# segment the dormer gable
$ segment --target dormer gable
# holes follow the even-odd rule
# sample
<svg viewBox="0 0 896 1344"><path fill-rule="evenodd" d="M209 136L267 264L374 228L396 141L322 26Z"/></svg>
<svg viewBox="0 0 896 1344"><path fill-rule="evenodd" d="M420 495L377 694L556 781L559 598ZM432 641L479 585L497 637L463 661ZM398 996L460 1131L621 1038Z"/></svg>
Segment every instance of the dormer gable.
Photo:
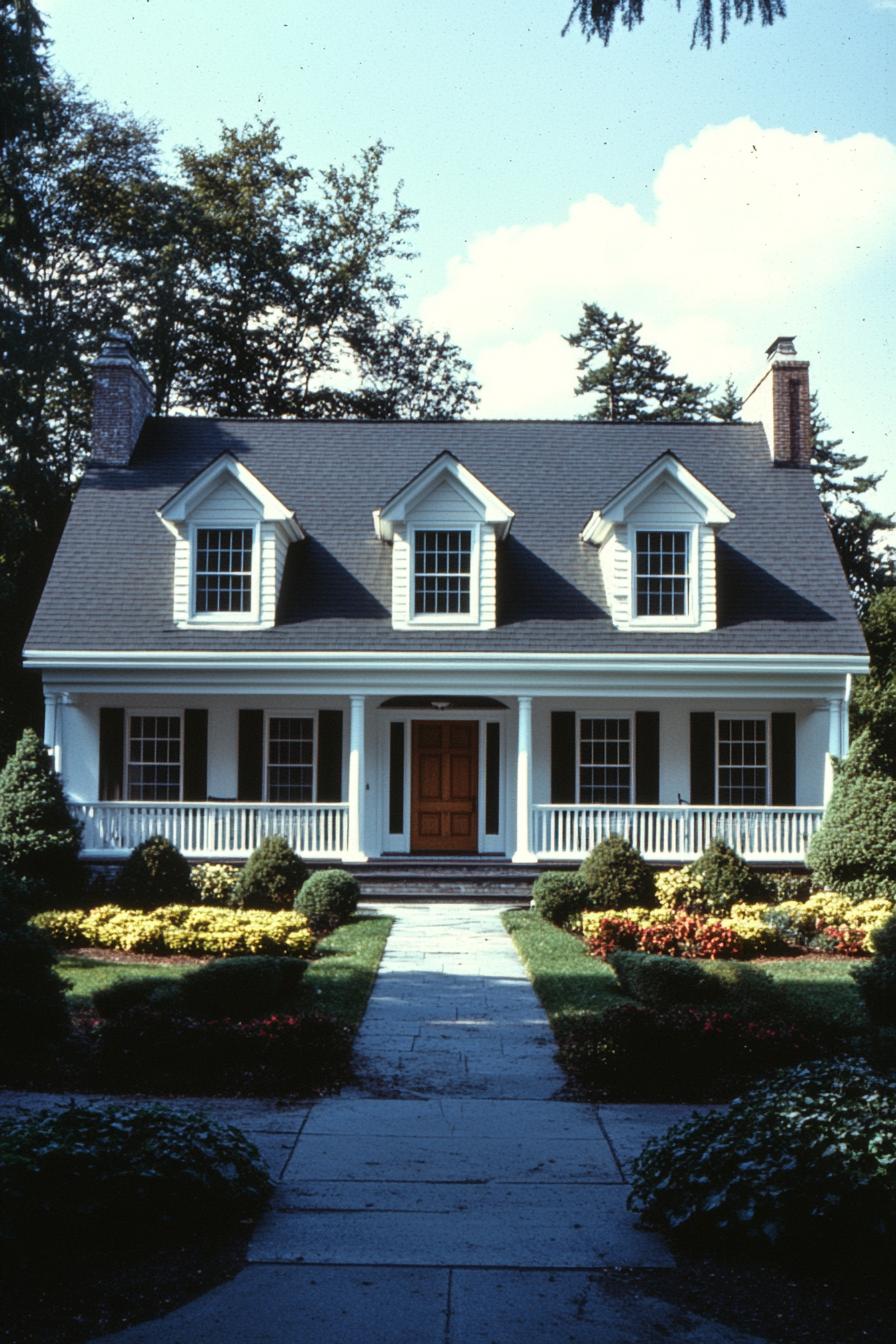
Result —
<svg viewBox="0 0 896 1344"><path fill-rule="evenodd" d="M173 619L180 628L268 628L273 627L288 545L305 537L293 513L241 461L226 452L195 476L157 511L157 516L175 538Z"/></svg>
<svg viewBox="0 0 896 1344"><path fill-rule="evenodd" d="M491 629L496 625L497 599L497 543L508 535L514 516L513 511L450 452L442 452L372 515L377 538L392 545L392 622L395 629L430 627Z"/></svg>
<svg viewBox="0 0 896 1344"><path fill-rule="evenodd" d="M733 512L669 450L656 459L590 517L580 537L598 547L601 569L613 624L621 630L668 629L702 631L717 628L716 534L735 517Z"/></svg>

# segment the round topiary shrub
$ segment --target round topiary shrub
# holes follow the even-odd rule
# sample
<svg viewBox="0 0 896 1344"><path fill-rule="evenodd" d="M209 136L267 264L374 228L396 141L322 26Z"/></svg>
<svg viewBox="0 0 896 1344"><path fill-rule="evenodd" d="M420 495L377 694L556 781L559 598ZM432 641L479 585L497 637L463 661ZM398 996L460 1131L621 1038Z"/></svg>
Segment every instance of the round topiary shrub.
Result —
<svg viewBox="0 0 896 1344"><path fill-rule="evenodd" d="M192 882L189 863L163 835L154 835L136 847L123 865L112 886L112 896L114 903L126 909L145 910L168 905L190 905L196 902L196 891Z"/></svg>
<svg viewBox="0 0 896 1344"><path fill-rule="evenodd" d="M27 913L21 903L24 884L4 874L0 878L0 1071L7 1080L13 1080L39 1062L63 1040L70 1028L65 996L65 984L55 972L56 955L47 936L27 922Z"/></svg>
<svg viewBox="0 0 896 1344"><path fill-rule="evenodd" d="M261 1212L272 1185L256 1147L237 1130L211 1121L204 1115L169 1111L161 1107L97 1109L73 1105L20 1118L0 1120L0 1244L3 1262L69 1252L74 1229L79 1240L125 1253L186 1235L232 1227Z"/></svg>
<svg viewBox="0 0 896 1344"><path fill-rule="evenodd" d="M699 1116L672 1127L664 1136L650 1141L634 1163L630 1207L640 1211L645 1222L675 1235L714 1245L753 1246L801 1256L842 1256L846 1246L860 1247L863 1256L891 1245L896 1228L896 1083L856 1061L799 1065L761 1083L731 1103L727 1110Z"/></svg>
<svg viewBox="0 0 896 1344"><path fill-rule="evenodd" d="M315 871L307 880L295 900L294 907L296 912L304 914L315 932L321 932L347 922L356 911L360 895L360 889L357 880L345 870L333 868Z"/></svg>
<svg viewBox="0 0 896 1344"><path fill-rule="evenodd" d="M33 910L78 906L85 888L86 871L78 861L82 828L69 812L60 778L53 769L47 750L33 730L27 728L0 773L0 857L5 868L14 875L31 881L30 897Z"/></svg>
<svg viewBox="0 0 896 1344"><path fill-rule="evenodd" d="M242 870L235 888L235 898L240 907L273 910L290 909L308 876L308 871L300 856L294 852L284 837L275 835L264 838L251 854Z"/></svg>
<svg viewBox="0 0 896 1344"><path fill-rule="evenodd" d="M764 903L767 899L767 888L761 875L752 869L733 849L720 839L715 839L689 869L690 875L700 887L699 908L693 912L726 917L735 903Z"/></svg>
<svg viewBox="0 0 896 1344"><path fill-rule="evenodd" d="M623 909L634 906L650 907L654 902L655 881L653 871L633 846L621 836L611 835L602 840L583 861L578 872L590 895L590 904L601 909Z"/></svg>
<svg viewBox="0 0 896 1344"><path fill-rule="evenodd" d="M587 886L576 873L559 870L543 872L535 881L532 890L532 909L545 920L563 928L587 906L589 895Z"/></svg>
<svg viewBox="0 0 896 1344"><path fill-rule="evenodd" d="M896 778L879 762L877 748L866 729L855 740L847 758L837 767L832 794L820 826L809 847L808 862L816 885L837 891L857 902L879 896L896 897Z"/></svg>

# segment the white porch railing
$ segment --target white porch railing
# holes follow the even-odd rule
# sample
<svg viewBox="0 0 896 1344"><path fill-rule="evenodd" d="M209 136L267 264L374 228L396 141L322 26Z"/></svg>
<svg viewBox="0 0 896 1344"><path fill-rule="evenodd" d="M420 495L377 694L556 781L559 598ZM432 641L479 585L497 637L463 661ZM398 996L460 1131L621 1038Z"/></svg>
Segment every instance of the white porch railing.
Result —
<svg viewBox="0 0 896 1344"><path fill-rule="evenodd" d="M83 849L86 858L126 854L151 835L162 834L188 858L230 859L246 857L266 835L282 835L296 852L307 858L339 858L347 849L348 803L290 804L211 802L177 803L100 802L72 805L72 811L84 822Z"/></svg>
<svg viewBox="0 0 896 1344"><path fill-rule="evenodd" d="M533 806L533 848L538 859L579 859L609 834L621 834L648 860L690 861L699 856L714 838L720 838L746 859L768 862L804 862L810 840L820 824L823 807L791 807L643 806L547 805Z"/></svg>

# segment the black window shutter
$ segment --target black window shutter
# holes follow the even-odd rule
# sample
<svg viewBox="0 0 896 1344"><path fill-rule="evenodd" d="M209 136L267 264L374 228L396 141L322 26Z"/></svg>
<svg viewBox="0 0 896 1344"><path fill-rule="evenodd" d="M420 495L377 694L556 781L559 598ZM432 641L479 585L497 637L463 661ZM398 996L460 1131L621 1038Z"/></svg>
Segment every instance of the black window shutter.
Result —
<svg viewBox="0 0 896 1344"><path fill-rule="evenodd" d="M659 802L659 769L660 757L659 726L660 716L658 711L638 711L635 716L635 801L639 804L655 804Z"/></svg>
<svg viewBox="0 0 896 1344"><path fill-rule="evenodd" d="M238 741L238 781L237 796L240 801L261 801L263 796L263 748L264 710L240 709L239 714Z"/></svg>
<svg viewBox="0 0 896 1344"><path fill-rule="evenodd" d="M183 770L183 797L185 801L204 801L208 797L207 774L208 746L208 711L204 709L186 709L184 713Z"/></svg>
<svg viewBox="0 0 896 1344"><path fill-rule="evenodd" d="M691 790L690 803L696 805L712 805L715 801L715 714L711 712L692 712L690 716L691 778Z"/></svg>
<svg viewBox="0 0 896 1344"><path fill-rule="evenodd" d="M318 715L317 770L317 802L342 802L342 794L343 715L341 710L319 710Z"/></svg>
<svg viewBox="0 0 896 1344"><path fill-rule="evenodd" d="M574 711L552 711L551 716L551 803L576 803L576 717Z"/></svg>
<svg viewBox="0 0 896 1344"><path fill-rule="evenodd" d="M499 824L500 814L500 723L490 721L486 726L486 747L485 780L486 801L485 810L485 835L498 835L500 828Z"/></svg>
<svg viewBox="0 0 896 1344"><path fill-rule="evenodd" d="M401 834L404 829L404 781L405 759L405 725L401 722L391 722L390 727L389 770L389 834Z"/></svg>
<svg viewBox="0 0 896 1344"><path fill-rule="evenodd" d="M775 806L794 806L796 795L796 717L794 712L772 713L771 720L771 801Z"/></svg>
<svg viewBox="0 0 896 1344"><path fill-rule="evenodd" d="M121 801L124 797L124 752L125 712L123 708L100 708L99 740L99 801Z"/></svg>

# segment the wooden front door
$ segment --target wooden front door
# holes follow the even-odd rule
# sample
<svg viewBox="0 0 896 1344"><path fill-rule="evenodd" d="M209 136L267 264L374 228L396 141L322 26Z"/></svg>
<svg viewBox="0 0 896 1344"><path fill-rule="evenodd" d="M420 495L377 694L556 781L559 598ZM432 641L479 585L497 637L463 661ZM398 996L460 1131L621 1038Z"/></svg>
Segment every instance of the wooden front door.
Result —
<svg viewBox="0 0 896 1344"><path fill-rule="evenodd" d="M474 722L413 721L412 728L411 852L476 853L477 849L478 724Z"/></svg>

